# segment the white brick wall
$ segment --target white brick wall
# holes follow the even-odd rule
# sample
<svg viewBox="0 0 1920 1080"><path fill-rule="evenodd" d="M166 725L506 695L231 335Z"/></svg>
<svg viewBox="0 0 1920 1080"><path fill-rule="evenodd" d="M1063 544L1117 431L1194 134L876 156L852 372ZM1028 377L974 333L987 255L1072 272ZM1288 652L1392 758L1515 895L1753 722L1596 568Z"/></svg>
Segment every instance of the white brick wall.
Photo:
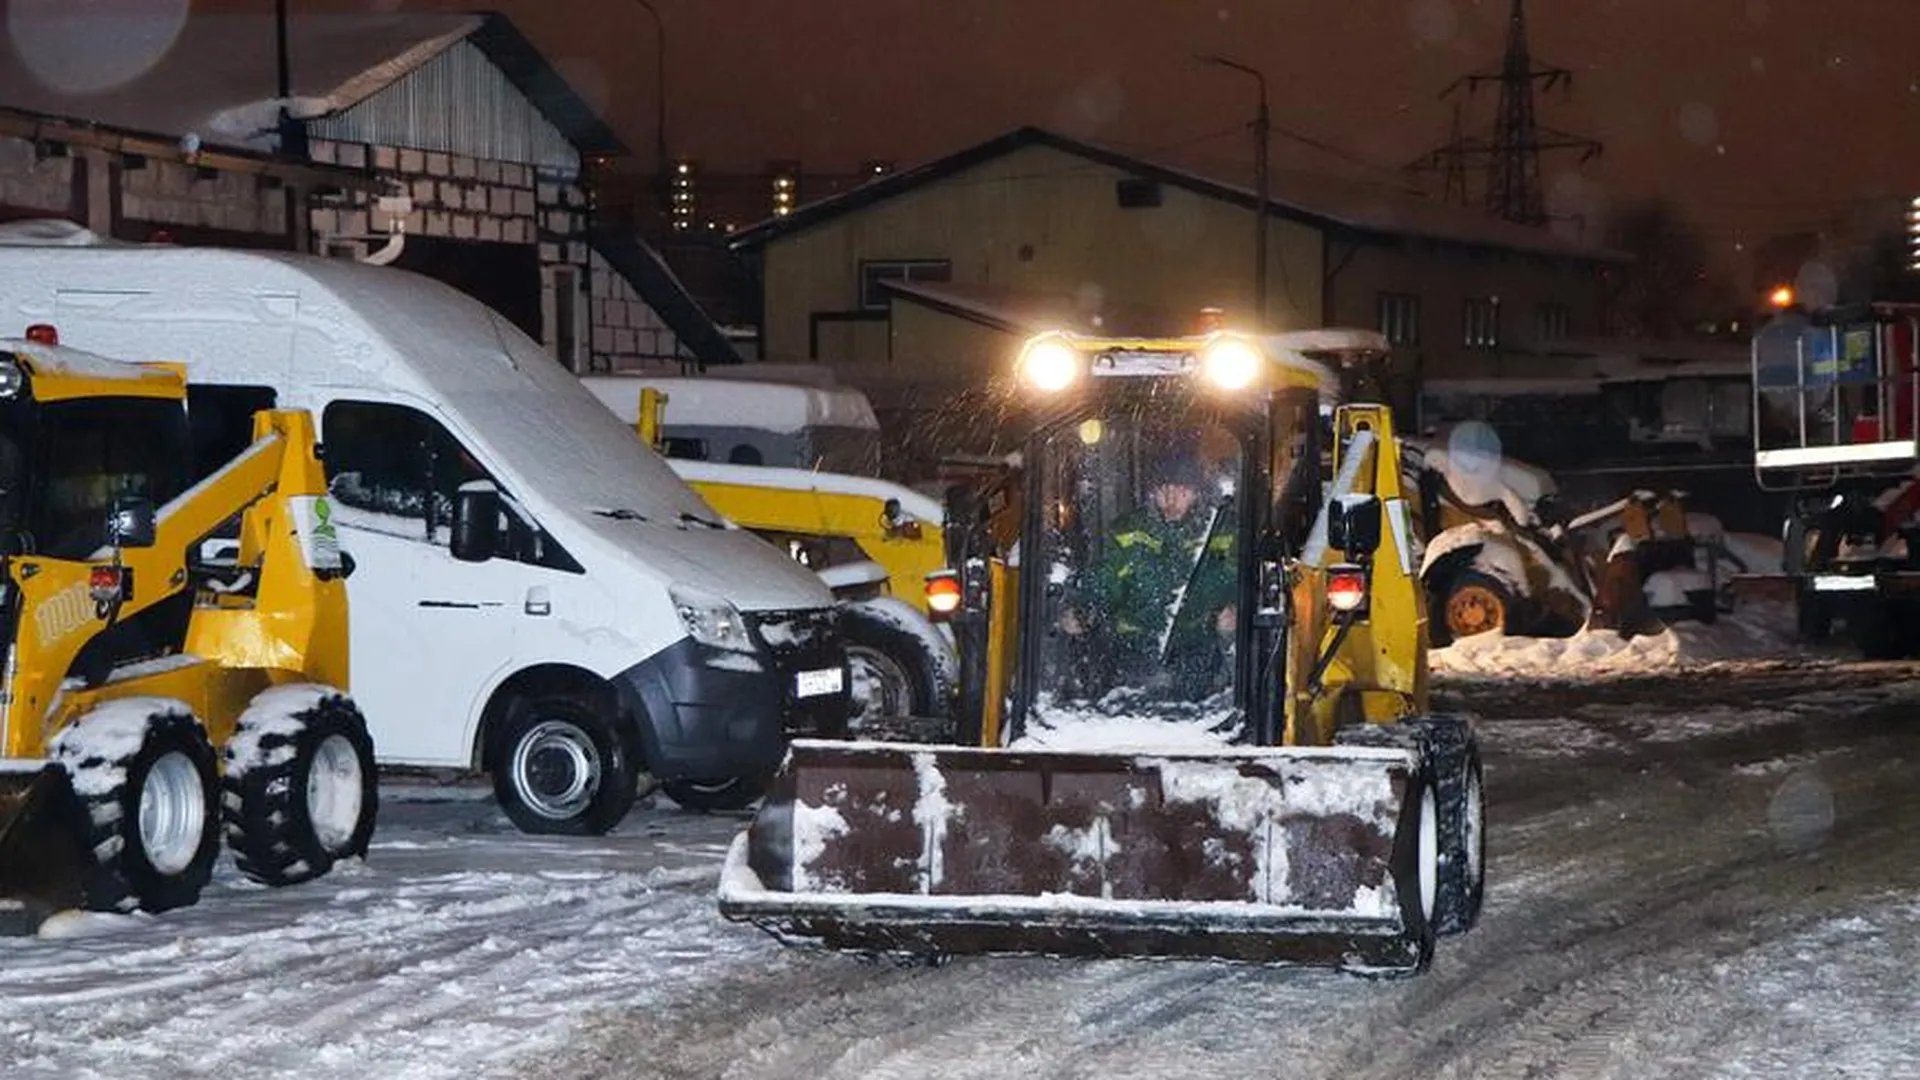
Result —
<svg viewBox="0 0 1920 1080"><path fill-rule="evenodd" d="M591 345L593 366L599 370L676 369L677 340L656 313L598 253L592 253L589 262L591 303L589 314L592 321Z"/></svg>

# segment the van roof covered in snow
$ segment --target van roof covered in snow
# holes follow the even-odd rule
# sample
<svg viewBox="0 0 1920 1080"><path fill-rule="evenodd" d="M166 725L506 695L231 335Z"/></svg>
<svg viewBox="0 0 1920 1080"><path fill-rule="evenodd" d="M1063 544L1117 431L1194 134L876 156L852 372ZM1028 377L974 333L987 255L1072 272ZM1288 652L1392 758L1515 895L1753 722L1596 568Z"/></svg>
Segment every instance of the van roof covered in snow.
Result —
<svg viewBox="0 0 1920 1080"><path fill-rule="evenodd" d="M10 307L0 325L53 322L71 345L109 356L159 356L183 362L211 382L322 386L401 393L434 403L490 457L516 474L516 487L581 510L624 509L672 522L683 513L706 515L705 505L547 352L486 305L424 275L309 255L172 246L32 242L15 236L0 251L0 295Z"/></svg>
<svg viewBox="0 0 1920 1080"><path fill-rule="evenodd" d="M682 377L638 375L582 376L581 383L628 424L637 422L639 393L646 386L668 394L661 421L666 425L740 427L791 434L815 428L838 427L878 430L878 421L866 396L858 390L739 378Z"/></svg>

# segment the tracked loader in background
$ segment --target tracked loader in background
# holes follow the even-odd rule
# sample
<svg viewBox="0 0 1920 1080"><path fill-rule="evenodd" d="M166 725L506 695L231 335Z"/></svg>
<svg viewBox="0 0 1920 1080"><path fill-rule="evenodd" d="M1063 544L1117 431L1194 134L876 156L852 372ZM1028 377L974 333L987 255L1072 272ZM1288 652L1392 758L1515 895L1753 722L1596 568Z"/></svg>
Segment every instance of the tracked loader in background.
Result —
<svg viewBox="0 0 1920 1080"><path fill-rule="evenodd" d="M29 933L61 909L160 912L197 903L224 837L244 875L272 886L307 881L367 849L376 813L375 760L363 717L348 696L346 558L336 545L309 413L294 411L231 412L226 429L199 443L199 463L186 412L186 386L178 368L111 361L57 346L51 327L34 327L28 341L0 341L0 643L7 659L0 680L0 933ZM232 553L201 557L208 538Z"/></svg>
<svg viewBox="0 0 1920 1080"><path fill-rule="evenodd" d="M917 957L991 953L1211 958L1406 975L1428 967L1437 935L1471 927L1484 889L1481 771L1472 729L1462 718L1427 717L1426 620L1412 520L1389 409L1369 404L1322 409L1335 376L1299 355L1264 349L1253 339L1222 333L1197 338L1126 340L1047 334L1026 343L1016 369L1034 417L1016 478L950 498L947 526L952 567L929 585L952 615L962 660L959 733L953 744L796 741L750 826L731 844L718 892L720 912L796 944ZM1173 474L1200 495L1182 516ZM1173 586L1162 595L1129 590L1150 575Z"/></svg>

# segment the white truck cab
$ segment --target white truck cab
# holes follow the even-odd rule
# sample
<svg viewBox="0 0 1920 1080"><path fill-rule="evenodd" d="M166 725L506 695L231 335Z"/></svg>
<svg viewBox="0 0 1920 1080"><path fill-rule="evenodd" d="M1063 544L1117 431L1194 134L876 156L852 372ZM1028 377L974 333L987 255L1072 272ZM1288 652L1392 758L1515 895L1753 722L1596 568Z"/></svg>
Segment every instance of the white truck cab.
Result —
<svg viewBox="0 0 1920 1080"><path fill-rule="evenodd" d="M385 765L487 769L506 813L526 832L604 832L623 817L648 773L685 806L741 805L782 758L788 736L843 732L848 707L846 658L829 589L751 534L722 521L570 373L505 318L449 286L409 272L294 254L104 244L48 246L29 237L0 244L0 291L13 324L52 323L65 343L111 356L168 358L187 364L196 442L210 460L247 431L247 416L266 404L310 409L317 418L343 546L351 553L351 677Z"/></svg>

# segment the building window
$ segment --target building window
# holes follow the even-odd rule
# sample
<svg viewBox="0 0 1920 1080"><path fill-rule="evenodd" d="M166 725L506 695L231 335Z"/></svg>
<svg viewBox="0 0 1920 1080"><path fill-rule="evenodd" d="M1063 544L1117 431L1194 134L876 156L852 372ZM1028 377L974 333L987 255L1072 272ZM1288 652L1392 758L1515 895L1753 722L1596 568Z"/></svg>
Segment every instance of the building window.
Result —
<svg viewBox="0 0 1920 1080"><path fill-rule="evenodd" d="M1536 341L1543 342L1564 340L1570 336L1571 314L1570 306L1562 303L1544 302L1536 306Z"/></svg>
<svg viewBox="0 0 1920 1080"><path fill-rule="evenodd" d="M1152 180L1136 178L1126 178L1116 181L1116 200L1119 208L1126 209L1151 208L1160 206L1162 202L1162 193L1160 184Z"/></svg>
<svg viewBox="0 0 1920 1080"><path fill-rule="evenodd" d="M860 303L863 310L886 310L889 306L888 295L881 283L889 280L951 282L951 262L943 259L865 260L860 265L861 280Z"/></svg>
<svg viewBox="0 0 1920 1080"><path fill-rule="evenodd" d="M697 210L696 189L697 170L693 161L681 160L675 164L670 183L672 208L671 212L672 226L677 231L685 231L693 227Z"/></svg>
<svg viewBox="0 0 1920 1080"><path fill-rule="evenodd" d="M1482 349L1497 349L1500 345L1500 303L1498 298L1468 298L1463 306L1463 343L1467 348Z"/></svg>
<svg viewBox="0 0 1920 1080"><path fill-rule="evenodd" d="M1420 319L1421 311L1420 298L1412 294L1383 292L1378 295L1378 330L1393 346L1417 346L1420 342Z"/></svg>
<svg viewBox="0 0 1920 1080"><path fill-rule="evenodd" d="M784 217L792 212L797 202L800 170L797 162L775 162L769 167L768 174L771 191L771 208L773 216Z"/></svg>

